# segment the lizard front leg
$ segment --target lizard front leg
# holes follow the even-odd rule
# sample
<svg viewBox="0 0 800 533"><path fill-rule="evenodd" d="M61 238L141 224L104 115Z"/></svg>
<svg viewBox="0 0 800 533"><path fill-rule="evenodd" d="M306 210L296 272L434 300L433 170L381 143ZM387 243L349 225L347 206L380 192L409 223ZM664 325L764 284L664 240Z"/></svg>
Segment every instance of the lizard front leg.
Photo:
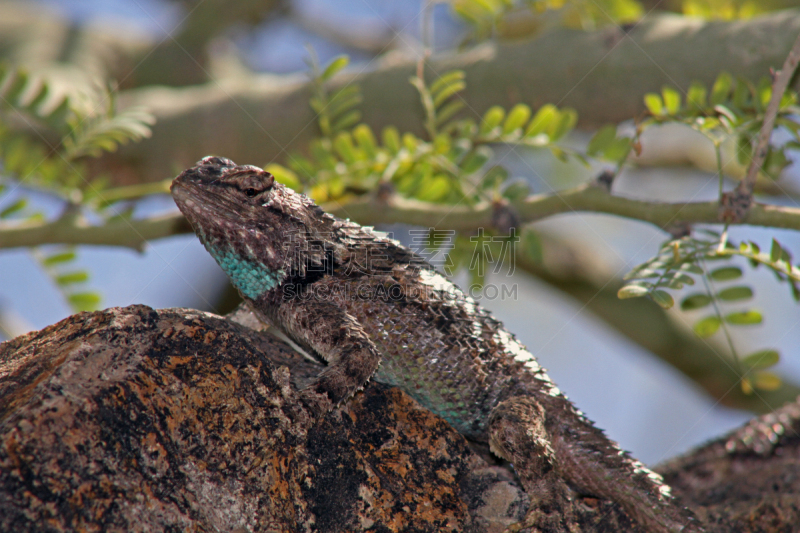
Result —
<svg viewBox="0 0 800 533"><path fill-rule="evenodd" d="M313 350L328 365L313 382L300 392L301 399L314 415L318 416L330 410L365 385L378 368L381 358L379 352L356 319L331 302L320 298L303 297L282 302L277 309L278 322L290 337Z"/></svg>

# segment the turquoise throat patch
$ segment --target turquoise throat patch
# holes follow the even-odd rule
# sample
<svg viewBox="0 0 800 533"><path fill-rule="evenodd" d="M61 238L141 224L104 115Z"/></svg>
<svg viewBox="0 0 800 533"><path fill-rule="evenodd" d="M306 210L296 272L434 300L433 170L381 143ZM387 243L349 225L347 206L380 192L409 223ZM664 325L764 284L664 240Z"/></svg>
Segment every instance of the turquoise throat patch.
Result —
<svg viewBox="0 0 800 533"><path fill-rule="evenodd" d="M222 252L209 246L209 251L237 288L247 297L254 300L264 293L275 287L283 280L285 273L282 269L277 271L270 270L258 262L242 258L230 250Z"/></svg>

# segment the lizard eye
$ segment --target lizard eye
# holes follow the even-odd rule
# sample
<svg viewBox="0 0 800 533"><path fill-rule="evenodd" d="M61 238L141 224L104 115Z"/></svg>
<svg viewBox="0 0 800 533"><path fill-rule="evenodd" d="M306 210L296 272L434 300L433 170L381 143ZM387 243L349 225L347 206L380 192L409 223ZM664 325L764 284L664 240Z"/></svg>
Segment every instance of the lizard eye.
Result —
<svg viewBox="0 0 800 533"><path fill-rule="evenodd" d="M257 195L257 193L256 189L252 188L248 188L245 192L246 196L251 197L251 198Z"/></svg>

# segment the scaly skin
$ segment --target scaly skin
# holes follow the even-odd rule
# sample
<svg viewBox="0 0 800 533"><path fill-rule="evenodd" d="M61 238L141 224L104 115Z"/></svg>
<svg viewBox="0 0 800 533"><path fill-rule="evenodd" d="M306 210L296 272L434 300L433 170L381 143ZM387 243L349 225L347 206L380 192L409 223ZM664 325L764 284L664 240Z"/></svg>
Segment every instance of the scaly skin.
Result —
<svg viewBox="0 0 800 533"><path fill-rule="evenodd" d="M264 320L280 330L328 366L315 381L300 393L304 404L318 416L348 398L373 376L379 381L402 388L422 405L445 418L464 436L489 444L492 451L512 463L533 502L527 526L546 520L546 510L570 497L563 481L576 491L616 501L648 532L702 531L688 511L677 506L659 477L618 448L559 391L533 357L502 324L410 250L376 232L325 213L309 199L277 183L270 174L254 166L237 166L227 158L207 157L179 175L172 184L172 196L208 250L228 274L252 309Z"/></svg>

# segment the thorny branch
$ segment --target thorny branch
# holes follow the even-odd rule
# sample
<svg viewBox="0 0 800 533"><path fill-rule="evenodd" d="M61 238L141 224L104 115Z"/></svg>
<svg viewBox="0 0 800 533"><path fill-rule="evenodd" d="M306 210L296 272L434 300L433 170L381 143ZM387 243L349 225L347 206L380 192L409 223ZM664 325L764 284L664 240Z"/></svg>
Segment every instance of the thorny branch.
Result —
<svg viewBox="0 0 800 533"><path fill-rule="evenodd" d="M720 219L726 222L741 222L746 218L753 204L753 193L758 175L767 157L770 140L783 96L793 77L800 58L800 35L798 35L780 70L774 74L771 97L765 112L764 121L760 130L756 146L746 175L733 192L723 195L720 201Z"/></svg>
<svg viewBox="0 0 800 533"><path fill-rule="evenodd" d="M647 222L665 229L681 224L718 223L718 202L667 203L639 200L612 195L606 188L591 183L581 186L548 194L533 195L512 205L522 223L529 223L555 215L582 212L604 213ZM178 212L146 219L118 219L104 225L92 226L80 217L74 219L14 224L0 223L0 249L48 244L80 244L124 246L140 249L147 241L183 233L190 233L191 229ZM471 207L431 203L394 196L382 202L369 195L345 204L327 204L322 207L336 216L353 219L363 225L403 223L425 227L466 231L493 226L494 205L487 201ZM758 226L800 230L800 209L754 202L746 221L737 223Z"/></svg>

